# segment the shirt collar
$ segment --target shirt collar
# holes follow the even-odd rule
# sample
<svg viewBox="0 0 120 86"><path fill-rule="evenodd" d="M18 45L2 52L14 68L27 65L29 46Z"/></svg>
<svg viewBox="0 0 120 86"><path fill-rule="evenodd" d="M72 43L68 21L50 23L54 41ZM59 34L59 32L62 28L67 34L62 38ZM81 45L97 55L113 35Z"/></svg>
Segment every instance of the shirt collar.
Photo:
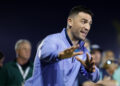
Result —
<svg viewBox="0 0 120 86"><path fill-rule="evenodd" d="M64 34L64 36L72 47L73 45L68 35L67 30L66 28L63 28L62 32L61 32L63 36ZM84 41L80 40L79 39L79 43L80 47L83 47L85 43Z"/></svg>

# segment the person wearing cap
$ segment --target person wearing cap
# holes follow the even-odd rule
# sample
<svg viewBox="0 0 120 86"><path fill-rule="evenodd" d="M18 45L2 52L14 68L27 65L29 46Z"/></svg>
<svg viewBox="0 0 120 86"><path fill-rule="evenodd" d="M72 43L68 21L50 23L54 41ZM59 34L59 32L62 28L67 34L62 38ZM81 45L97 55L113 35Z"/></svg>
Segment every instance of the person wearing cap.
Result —
<svg viewBox="0 0 120 86"><path fill-rule="evenodd" d="M1 70L0 77L0 86L23 86L26 79L30 78L32 75L33 68L33 64L29 61L31 53L31 44L28 40L22 39L20 40L18 40L15 45L16 56L15 60L12 61L7 63Z"/></svg>
<svg viewBox="0 0 120 86"><path fill-rule="evenodd" d="M94 56L96 66L99 68L102 60L102 50L99 45L95 44L91 45L91 55Z"/></svg>

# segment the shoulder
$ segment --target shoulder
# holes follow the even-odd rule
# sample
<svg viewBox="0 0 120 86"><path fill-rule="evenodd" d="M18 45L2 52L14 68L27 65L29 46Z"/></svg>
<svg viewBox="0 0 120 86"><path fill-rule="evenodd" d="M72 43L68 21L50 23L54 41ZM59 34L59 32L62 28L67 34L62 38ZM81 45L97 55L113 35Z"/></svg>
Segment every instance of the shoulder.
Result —
<svg viewBox="0 0 120 86"><path fill-rule="evenodd" d="M3 66L5 67L8 68L6 67L11 67L15 65L16 63L13 61L11 61L7 63Z"/></svg>
<svg viewBox="0 0 120 86"><path fill-rule="evenodd" d="M16 67L15 63L16 62L12 61L7 63L2 67L2 69L0 70L8 72L9 71L10 71L15 67Z"/></svg>
<svg viewBox="0 0 120 86"><path fill-rule="evenodd" d="M52 34L45 37L41 42L38 47L41 47L43 45L48 45L46 46L51 45L49 46L54 45L55 45L61 41L60 37L60 33L55 33L57 34Z"/></svg>
<svg viewBox="0 0 120 86"><path fill-rule="evenodd" d="M52 40L54 43L54 41L58 41L60 38L60 33L55 33L57 34L52 34L45 37L43 40L46 41Z"/></svg>

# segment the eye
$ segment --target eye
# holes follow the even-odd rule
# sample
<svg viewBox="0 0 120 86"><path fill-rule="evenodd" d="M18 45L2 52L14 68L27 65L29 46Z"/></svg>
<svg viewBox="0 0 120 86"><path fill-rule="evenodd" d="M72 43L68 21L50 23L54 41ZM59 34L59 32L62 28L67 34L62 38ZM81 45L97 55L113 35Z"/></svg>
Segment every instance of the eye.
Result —
<svg viewBox="0 0 120 86"><path fill-rule="evenodd" d="M89 24L91 27L92 23L92 22L90 22Z"/></svg>
<svg viewBox="0 0 120 86"><path fill-rule="evenodd" d="M88 23L84 20L80 21L82 22L82 24Z"/></svg>

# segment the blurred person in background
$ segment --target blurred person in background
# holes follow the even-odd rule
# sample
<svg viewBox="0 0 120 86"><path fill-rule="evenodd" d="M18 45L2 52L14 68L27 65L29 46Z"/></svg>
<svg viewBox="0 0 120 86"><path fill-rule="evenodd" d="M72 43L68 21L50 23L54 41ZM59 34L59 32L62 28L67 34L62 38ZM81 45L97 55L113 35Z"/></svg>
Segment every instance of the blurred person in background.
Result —
<svg viewBox="0 0 120 86"><path fill-rule="evenodd" d="M32 76L33 66L33 64L29 61L31 54L31 44L28 40L22 39L20 40L18 40L15 45L16 56L15 60L8 63L2 68L0 76L0 86L23 86L26 79L27 79Z"/></svg>
<svg viewBox="0 0 120 86"><path fill-rule="evenodd" d="M91 44L89 39L85 39L85 45L84 46L88 49L89 53L91 51L90 46L91 48Z"/></svg>
<svg viewBox="0 0 120 86"><path fill-rule="evenodd" d="M115 71L113 75L113 79L117 81L119 85L120 86L120 59L117 59L119 65L117 69Z"/></svg>
<svg viewBox="0 0 120 86"><path fill-rule="evenodd" d="M109 79L107 80L102 80L98 82L94 85L92 86L118 86L118 84L115 80L111 80Z"/></svg>
<svg viewBox="0 0 120 86"><path fill-rule="evenodd" d="M108 50L103 52L103 56L101 66L103 66L107 60L115 60L115 56L113 51L112 50Z"/></svg>
<svg viewBox="0 0 120 86"><path fill-rule="evenodd" d="M100 68L100 66L102 59L102 50L99 45L95 44L91 45L91 55L94 57L96 66L99 68Z"/></svg>
<svg viewBox="0 0 120 86"><path fill-rule="evenodd" d="M90 81L87 81L83 83L82 86L95 86L95 83L94 83Z"/></svg>
<svg viewBox="0 0 120 86"><path fill-rule="evenodd" d="M101 80L104 79L105 80L109 80L107 79L113 80L113 75L118 66L118 64L117 64L112 60L107 60L104 64L102 68L100 70L101 76Z"/></svg>
<svg viewBox="0 0 120 86"><path fill-rule="evenodd" d="M3 66L3 63L5 58L2 52L0 52L0 71Z"/></svg>
<svg viewBox="0 0 120 86"><path fill-rule="evenodd" d="M102 80L96 83L94 83L90 81L84 82L82 86L118 86L118 83L114 80Z"/></svg>
<svg viewBox="0 0 120 86"><path fill-rule="evenodd" d="M103 79L110 79L108 78L113 79L113 75L118 66L118 64L116 64L115 60L115 56L113 51L109 50L105 51L104 50L103 54L101 66L100 73L100 77L101 81Z"/></svg>

